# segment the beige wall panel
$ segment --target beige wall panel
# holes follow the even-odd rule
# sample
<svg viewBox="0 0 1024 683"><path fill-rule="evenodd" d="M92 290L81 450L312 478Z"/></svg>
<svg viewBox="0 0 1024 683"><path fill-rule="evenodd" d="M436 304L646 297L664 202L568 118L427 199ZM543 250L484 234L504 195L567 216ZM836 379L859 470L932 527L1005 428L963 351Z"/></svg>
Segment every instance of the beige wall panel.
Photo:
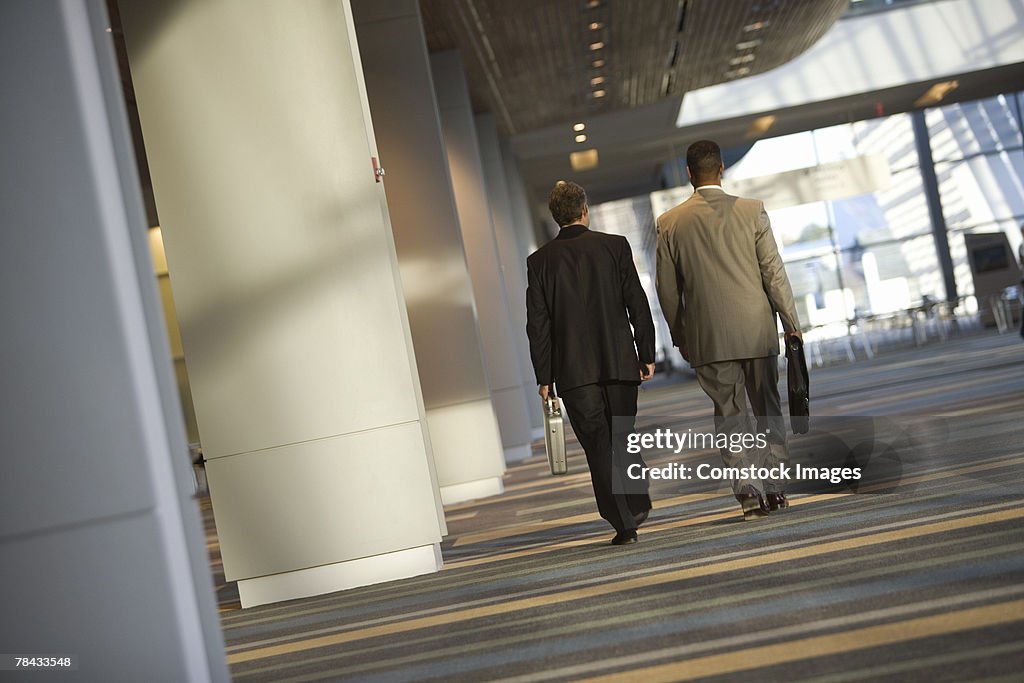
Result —
<svg viewBox="0 0 1024 683"><path fill-rule="evenodd" d="M212 491L215 517L228 580L244 579L289 571L297 567L312 567L441 542L437 519L423 513L434 506L433 490L419 484L429 478L420 424L413 422L380 429L208 461L206 474ZM311 476L319 485L312 487Z"/></svg>
<svg viewBox="0 0 1024 683"><path fill-rule="evenodd" d="M393 276L383 259L388 248L360 103L352 94L357 86L340 4L332 13L329 3L183 2L174 14L135 9L149 3L124 3L125 34L150 35L150 41L128 39L142 120L195 404L207 459L379 426L418 417ZM147 19L165 21L146 33ZM325 20L320 13L337 14L335 22Z"/></svg>

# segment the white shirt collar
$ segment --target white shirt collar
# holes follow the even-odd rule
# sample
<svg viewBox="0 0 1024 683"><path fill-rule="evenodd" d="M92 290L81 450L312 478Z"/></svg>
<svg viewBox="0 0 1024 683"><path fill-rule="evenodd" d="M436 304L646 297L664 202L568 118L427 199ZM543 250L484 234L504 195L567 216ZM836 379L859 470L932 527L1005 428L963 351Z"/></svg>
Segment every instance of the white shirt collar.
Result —
<svg viewBox="0 0 1024 683"><path fill-rule="evenodd" d="M695 191L698 191L702 189L716 189L724 191L721 185L713 184L705 184L695 188Z"/></svg>

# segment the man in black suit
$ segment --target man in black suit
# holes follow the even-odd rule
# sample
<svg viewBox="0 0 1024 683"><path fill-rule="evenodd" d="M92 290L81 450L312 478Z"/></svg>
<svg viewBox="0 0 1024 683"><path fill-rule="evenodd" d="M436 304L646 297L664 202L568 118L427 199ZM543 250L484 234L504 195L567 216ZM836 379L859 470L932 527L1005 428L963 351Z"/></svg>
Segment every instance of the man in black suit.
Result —
<svg viewBox="0 0 1024 683"><path fill-rule="evenodd" d="M527 327L533 364L541 398L546 398L554 382L564 403L573 428L586 453L599 514L617 530L611 544L622 545L637 542L636 528L646 520L651 507L646 482L641 482L643 493L634 493L637 483L630 482L630 493L626 493L624 473L630 462L643 462L625 451L625 435L631 430L637 410L638 384L654 374L655 332L647 297L640 283L627 238L589 230L589 212L585 190L573 182L559 181L549 195L549 209L560 230L558 236L528 257Z"/></svg>

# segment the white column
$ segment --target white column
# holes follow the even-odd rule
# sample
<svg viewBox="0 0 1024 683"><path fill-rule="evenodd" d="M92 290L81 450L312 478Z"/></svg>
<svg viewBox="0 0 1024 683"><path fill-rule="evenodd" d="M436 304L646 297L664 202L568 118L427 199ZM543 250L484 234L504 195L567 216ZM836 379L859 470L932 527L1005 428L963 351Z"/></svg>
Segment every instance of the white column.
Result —
<svg viewBox="0 0 1024 683"><path fill-rule="evenodd" d="M430 62L463 242L476 301L487 374L493 403L498 419L507 463L531 457L531 430L518 353L517 343L525 340L525 330L512 328L502 262L499 256L499 246L492 217L491 188L486 184L468 88L461 59L457 50L431 54Z"/></svg>
<svg viewBox="0 0 1024 683"><path fill-rule="evenodd" d="M505 462L499 430L486 376L472 286L460 232L417 0L356 0L353 7L371 111L386 176L385 184L427 414L442 498L447 503L501 493Z"/></svg>
<svg viewBox="0 0 1024 683"><path fill-rule="evenodd" d="M521 268L525 278L526 267L525 263L526 257L538 248L537 216L533 206L540 211L540 215L550 221L550 215L547 210L546 199L537 206L531 200L523 183L522 177L508 138L500 138L499 143L507 185L514 230L522 258Z"/></svg>
<svg viewBox="0 0 1024 683"><path fill-rule="evenodd" d="M74 655L77 671L42 674L46 680L130 680L229 681L202 526L192 489L188 450L147 242L146 222L104 2L39 0L4 4L0 26L0 89L4 100L0 112L0 201L3 225L0 235L0 448L4 461L0 488L0 642L5 654Z"/></svg>
<svg viewBox="0 0 1024 683"><path fill-rule="evenodd" d="M226 577L238 581L243 607L311 595L438 570L444 525L385 197L370 164L376 152L348 2L280 2L276 0L181 0L170 10L148 0L123 0L119 3L194 401Z"/></svg>
<svg viewBox="0 0 1024 683"><path fill-rule="evenodd" d="M516 210L513 192L522 190L518 171L502 146L493 114L479 114L475 121L493 220L506 291L507 306L509 310L521 381L529 399L530 421L534 439L543 437L543 419L539 398L536 393L537 384L530 357L526 326L525 292L526 288L526 258L536 247L535 242L524 240L523 235L533 234L528 216L524 219Z"/></svg>

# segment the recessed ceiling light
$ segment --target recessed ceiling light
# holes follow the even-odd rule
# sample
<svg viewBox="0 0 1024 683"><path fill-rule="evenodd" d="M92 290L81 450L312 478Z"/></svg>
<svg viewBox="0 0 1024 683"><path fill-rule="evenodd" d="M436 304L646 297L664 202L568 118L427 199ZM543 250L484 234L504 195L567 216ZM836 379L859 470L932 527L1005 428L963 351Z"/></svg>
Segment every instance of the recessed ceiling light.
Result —
<svg viewBox="0 0 1024 683"><path fill-rule="evenodd" d="M604 23L602 22L594 21L589 24L589 28L592 30L599 30L604 27Z"/></svg>
<svg viewBox="0 0 1024 683"><path fill-rule="evenodd" d="M952 80L934 84L920 97L914 103L916 107L921 107L930 106L938 103L950 92L959 86L958 80Z"/></svg>
<svg viewBox="0 0 1024 683"><path fill-rule="evenodd" d="M569 157L572 170L578 172L587 170L597 167L599 160L598 152L595 148L581 151L570 153Z"/></svg>
<svg viewBox="0 0 1024 683"><path fill-rule="evenodd" d="M776 118L773 114L759 117L752 122L745 135L747 139L758 137L764 134L776 122Z"/></svg>
<svg viewBox="0 0 1024 683"><path fill-rule="evenodd" d="M601 2L601 0L588 0L587 4L587 8L590 9L594 9L600 6Z"/></svg>
<svg viewBox="0 0 1024 683"><path fill-rule="evenodd" d="M601 41L597 41L590 44L590 50L593 51L599 50L603 48L605 44Z"/></svg>
<svg viewBox="0 0 1024 683"><path fill-rule="evenodd" d="M757 47L762 44L762 40L758 39L754 39L747 41L743 41L736 44L736 49L740 51L745 50L752 49Z"/></svg>
<svg viewBox="0 0 1024 683"><path fill-rule="evenodd" d="M580 143L584 143L587 139L587 135L583 133L581 133L575 136L575 142Z"/></svg>
<svg viewBox="0 0 1024 683"><path fill-rule="evenodd" d="M605 81L605 76L598 76L591 78L590 83L593 86L599 85Z"/></svg>
<svg viewBox="0 0 1024 683"><path fill-rule="evenodd" d="M595 90L592 94L594 98L601 98L605 96L607 92L603 89L598 89L600 90Z"/></svg>
<svg viewBox="0 0 1024 683"><path fill-rule="evenodd" d="M583 131L586 128L585 123L580 122L573 124L573 130L577 132Z"/></svg>
<svg viewBox="0 0 1024 683"><path fill-rule="evenodd" d="M743 27L743 32L752 32L766 28L770 25L770 20L764 20L749 24Z"/></svg>
<svg viewBox="0 0 1024 683"><path fill-rule="evenodd" d="M735 78L744 76L748 75L752 70L748 67L742 67L735 69L724 72L727 78Z"/></svg>
<svg viewBox="0 0 1024 683"><path fill-rule="evenodd" d="M606 63L604 59L598 58L600 59L597 59L593 60L592 65L593 68L602 68L605 64Z"/></svg>
<svg viewBox="0 0 1024 683"><path fill-rule="evenodd" d="M729 64L735 66L751 62L755 60L755 55L751 53L739 56L733 58L729 60Z"/></svg>

